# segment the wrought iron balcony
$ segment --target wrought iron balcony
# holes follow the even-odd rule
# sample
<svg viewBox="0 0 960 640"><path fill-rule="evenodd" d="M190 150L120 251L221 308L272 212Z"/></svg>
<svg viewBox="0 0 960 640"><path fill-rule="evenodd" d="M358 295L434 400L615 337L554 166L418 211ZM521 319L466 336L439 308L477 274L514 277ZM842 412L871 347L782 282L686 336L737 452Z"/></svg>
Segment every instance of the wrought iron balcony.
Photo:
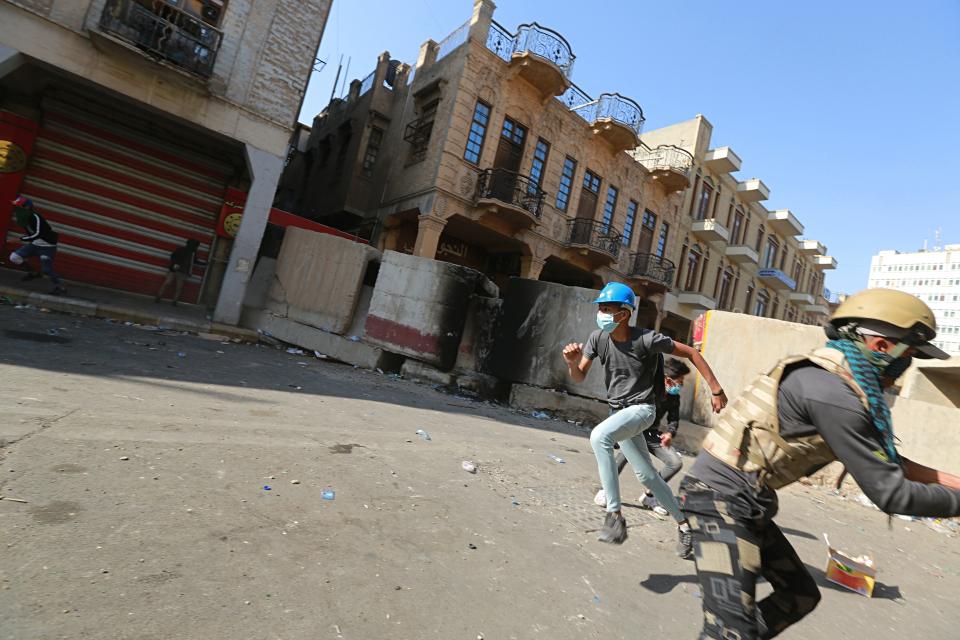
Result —
<svg viewBox="0 0 960 640"><path fill-rule="evenodd" d="M481 172L476 186L475 197L478 206L488 205L494 211L511 223L518 226L529 226L540 219L545 194L530 177L500 168L491 168Z"/></svg>
<svg viewBox="0 0 960 640"><path fill-rule="evenodd" d="M690 187L689 173L693 163L693 156L685 150L673 145L661 145L652 149L642 143L633 153L633 157L651 173L654 180L670 193Z"/></svg>
<svg viewBox="0 0 960 640"><path fill-rule="evenodd" d="M489 31L486 44L487 48L508 63L516 64L522 76L546 95L560 95L569 85L569 79L575 57L568 42L559 34L536 23L520 25L516 34L512 34L500 24L493 22Z"/></svg>
<svg viewBox="0 0 960 640"><path fill-rule="evenodd" d="M676 267L672 261L655 254L638 252L632 256L632 263L628 275L631 278L647 280L663 287L668 290L673 282Z"/></svg>
<svg viewBox="0 0 960 640"><path fill-rule="evenodd" d="M580 249L582 253L590 257L607 261L618 258L622 243L622 237L621 233L609 225L586 218L575 218L569 222L570 230L567 245L571 247Z"/></svg>
<svg viewBox="0 0 960 640"><path fill-rule="evenodd" d="M223 35L221 31L197 18L167 3L152 3L161 7L157 12L134 0L107 0L100 19L100 27L103 31L132 45L152 56L166 61L196 75L207 77L211 75Z"/></svg>
<svg viewBox="0 0 960 640"><path fill-rule="evenodd" d="M641 108L636 102L617 93L603 93L598 98L580 106L575 106L571 109L589 123L593 129L594 134L603 139L617 151L623 151L638 146L640 133L645 119Z"/></svg>

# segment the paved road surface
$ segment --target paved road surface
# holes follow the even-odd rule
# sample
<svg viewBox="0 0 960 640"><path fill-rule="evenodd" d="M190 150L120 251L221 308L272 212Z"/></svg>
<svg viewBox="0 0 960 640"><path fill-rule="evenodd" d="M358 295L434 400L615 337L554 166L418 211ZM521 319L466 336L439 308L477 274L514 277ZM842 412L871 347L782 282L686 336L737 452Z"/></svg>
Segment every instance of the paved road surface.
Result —
<svg viewBox="0 0 960 640"><path fill-rule="evenodd" d="M630 538L622 547L605 546L593 539L602 514L590 502L597 481L588 440L565 423L534 419L494 406L440 393L428 386L263 347L225 343L0 305L0 410L0 493L30 502L0 501L0 638L233 639L351 639L696 638L701 607L692 564L673 557L674 526L635 508L629 508ZM892 521L881 514L809 486L782 491L780 523L822 585L822 606L782 638L884 639L960 637L960 546L957 539L916 522ZM871 601L823 582L824 532L845 549L877 555L882 585ZM639 495L639 483L625 476L626 496ZM467 458L480 466L476 476L460 469ZM333 502L321 499L326 487L336 491ZM414 434L420 427L433 437L428 443Z"/></svg>

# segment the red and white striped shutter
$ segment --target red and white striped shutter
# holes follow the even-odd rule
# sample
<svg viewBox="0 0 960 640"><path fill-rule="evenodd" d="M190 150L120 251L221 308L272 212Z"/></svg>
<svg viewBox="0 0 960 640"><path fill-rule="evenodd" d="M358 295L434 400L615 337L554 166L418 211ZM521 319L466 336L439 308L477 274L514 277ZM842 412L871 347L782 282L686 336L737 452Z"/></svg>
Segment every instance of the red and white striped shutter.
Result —
<svg viewBox="0 0 960 640"><path fill-rule="evenodd" d="M61 237L55 266L60 275L70 280L152 295L157 291L166 272L170 252L192 237L200 242L199 259L206 261L213 241L216 221L232 170L231 166L177 144L177 140L152 135L60 100L47 99L43 104L43 120L21 192L30 197ZM196 267L185 285L182 300L195 303L200 292L204 270Z"/></svg>

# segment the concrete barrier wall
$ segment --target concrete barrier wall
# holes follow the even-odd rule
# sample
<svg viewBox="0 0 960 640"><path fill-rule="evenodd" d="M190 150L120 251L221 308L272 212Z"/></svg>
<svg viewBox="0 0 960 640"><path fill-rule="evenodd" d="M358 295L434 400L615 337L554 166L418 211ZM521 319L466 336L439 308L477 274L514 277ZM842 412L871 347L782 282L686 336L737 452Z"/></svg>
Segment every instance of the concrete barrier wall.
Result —
<svg viewBox="0 0 960 640"><path fill-rule="evenodd" d="M905 456L921 464L956 474L960 473L960 409L906 398L900 397L890 402L895 434L900 440L899 451Z"/></svg>
<svg viewBox="0 0 960 640"><path fill-rule="evenodd" d="M900 396L912 399L952 408L960 408L960 357L954 357L944 361L936 360L916 360L900 380L901 388Z"/></svg>
<svg viewBox="0 0 960 640"><path fill-rule="evenodd" d="M490 359L495 343L502 305L502 299L472 295L469 300L464 327L454 367L455 371L466 372L489 373L490 367Z"/></svg>
<svg viewBox="0 0 960 640"><path fill-rule="evenodd" d="M720 381L730 400L739 395L749 382L757 376L770 370L781 358L794 354L806 353L823 345L826 339L823 328L729 312L709 311L707 315L701 351ZM701 425L712 427L716 420L711 408L711 391L699 374L694 371L695 385L686 384L681 401L681 416Z"/></svg>
<svg viewBox="0 0 960 640"><path fill-rule="evenodd" d="M388 251L384 255L365 324L365 340L388 351L417 359L446 371L453 367L456 360L468 310L470 296L477 290L490 290L485 277L473 269L435 260Z"/></svg>
<svg viewBox="0 0 960 640"><path fill-rule="evenodd" d="M264 309L267 303L269 291L276 271L277 259L266 257L260 257L257 263L252 276L248 284L243 303L244 307L252 309Z"/></svg>
<svg viewBox="0 0 960 640"><path fill-rule="evenodd" d="M379 260L380 252L369 246L327 234L292 227L287 229L277 261L275 273L269 290L266 308L275 315L337 334L344 334L348 331L356 310L365 274L370 263Z"/></svg>
<svg viewBox="0 0 960 640"><path fill-rule="evenodd" d="M591 398L607 399L601 367L593 367L584 383L576 384L569 378L562 356L562 347L569 342L585 342L595 327L596 306L591 303L599 293L595 290L519 278L510 278L503 292L502 313L496 341L490 362L491 373L504 381L549 389L562 389L574 394Z"/></svg>
<svg viewBox="0 0 960 640"><path fill-rule="evenodd" d="M958 385L958 358L950 361L917 363L901 380L901 396L888 396L891 405L895 432L902 442L899 448L904 455L920 463L954 473L960 473L960 410L953 404ZM708 313L702 351L732 401L755 376L768 371L781 357L808 352L823 345L826 338L821 328L737 314L713 311ZM711 393L700 376L695 374L696 385L686 385L681 404L681 415L700 425L713 426L715 419L710 407Z"/></svg>

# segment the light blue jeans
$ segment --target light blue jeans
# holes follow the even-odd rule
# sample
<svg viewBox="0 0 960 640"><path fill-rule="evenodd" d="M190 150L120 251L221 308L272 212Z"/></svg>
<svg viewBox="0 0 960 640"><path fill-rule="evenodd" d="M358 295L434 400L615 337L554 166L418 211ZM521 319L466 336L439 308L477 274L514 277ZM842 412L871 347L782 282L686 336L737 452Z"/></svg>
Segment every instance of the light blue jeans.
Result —
<svg viewBox="0 0 960 640"><path fill-rule="evenodd" d="M641 404L629 406L615 412L591 431L590 441L597 460L600 479L607 501L607 511L611 513L621 511L621 502L618 470L614 454L614 444L619 443L620 449L633 469L638 479L656 498L678 523L685 519L671 490L654 468L652 463L643 432L653 424L657 412L653 404Z"/></svg>

